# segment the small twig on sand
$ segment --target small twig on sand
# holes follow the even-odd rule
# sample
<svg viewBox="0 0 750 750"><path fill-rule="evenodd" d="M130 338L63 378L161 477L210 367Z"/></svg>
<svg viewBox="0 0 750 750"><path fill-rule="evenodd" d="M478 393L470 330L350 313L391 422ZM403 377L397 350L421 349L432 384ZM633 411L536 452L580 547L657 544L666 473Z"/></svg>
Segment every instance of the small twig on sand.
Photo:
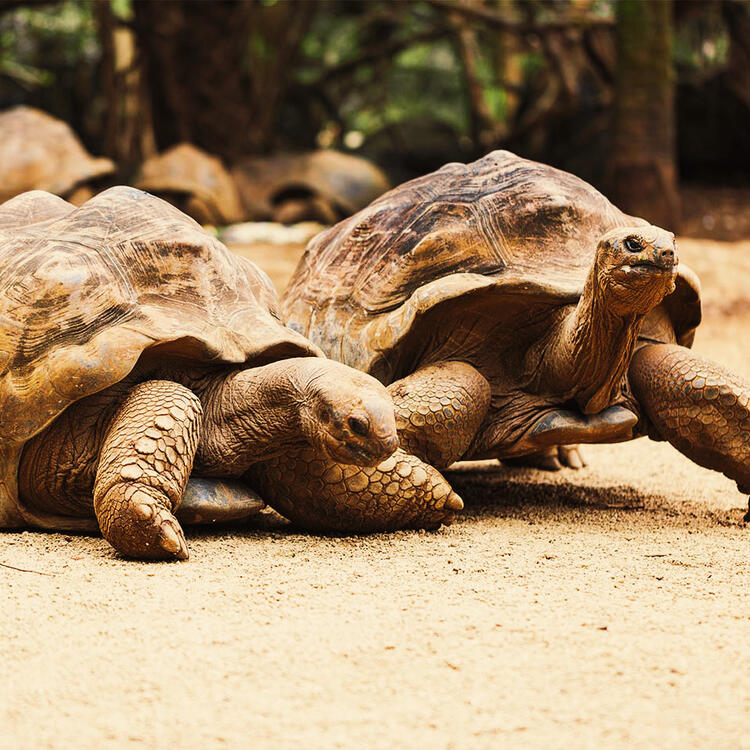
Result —
<svg viewBox="0 0 750 750"><path fill-rule="evenodd" d="M0 567L2 567L14 570L21 572L32 573L40 575L49 576L54 576L58 574L54 573L46 572L17 567L12 565L0 562Z"/></svg>

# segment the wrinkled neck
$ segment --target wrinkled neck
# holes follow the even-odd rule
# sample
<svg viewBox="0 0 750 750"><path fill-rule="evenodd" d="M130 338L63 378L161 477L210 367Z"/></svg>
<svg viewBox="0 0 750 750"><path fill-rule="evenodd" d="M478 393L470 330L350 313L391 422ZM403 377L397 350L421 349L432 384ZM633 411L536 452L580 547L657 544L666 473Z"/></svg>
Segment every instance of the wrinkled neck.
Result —
<svg viewBox="0 0 750 750"><path fill-rule="evenodd" d="M290 444L303 440L300 418L300 405L302 398L284 360L261 367L236 371L210 384L199 394L204 408L204 419L202 432L195 463L204 476L233 477L240 476L252 464L277 454Z"/></svg>
<svg viewBox="0 0 750 750"><path fill-rule="evenodd" d="M575 398L585 413L596 413L610 405L618 393L625 373L631 360L644 316L633 312L623 313L613 312L600 285L593 281L593 269L588 280L586 293L581 301L572 338L572 347L581 354L574 359L574 377L580 389Z"/></svg>
<svg viewBox="0 0 750 750"><path fill-rule="evenodd" d="M541 367L544 373L543 382L551 391L566 394L577 402L584 413L597 413L611 404L616 396L633 353L643 319L642 314L614 312L606 297L606 291L597 275L597 268L595 263L587 278L583 293L575 309L570 312L551 333L545 345Z"/></svg>

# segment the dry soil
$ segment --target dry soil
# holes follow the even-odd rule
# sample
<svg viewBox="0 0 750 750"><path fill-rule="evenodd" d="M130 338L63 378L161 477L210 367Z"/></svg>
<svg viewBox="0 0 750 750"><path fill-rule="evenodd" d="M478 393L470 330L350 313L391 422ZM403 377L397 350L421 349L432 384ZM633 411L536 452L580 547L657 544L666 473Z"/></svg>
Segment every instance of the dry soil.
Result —
<svg viewBox="0 0 750 750"><path fill-rule="evenodd" d="M552 474L487 465L462 467L450 474L468 506L458 523L434 533L405 532L361 538L329 538L301 535L270 514L249 528L187 532L192 558L185 564L141 564L122 560L99 538L30 532L0 534L0 632L0 747L5 748L445 748L750 748L750 607L748 603L750 531L741 521L746 500L727 479L693 465L669 446L642 440L623 445L588 448L589 468ZM703 278L707 314L695 347L750 377L750 242L729 243L681 240L681 255ZM258 260L282 286L300 252L298 247L237 248Z"/></svg>

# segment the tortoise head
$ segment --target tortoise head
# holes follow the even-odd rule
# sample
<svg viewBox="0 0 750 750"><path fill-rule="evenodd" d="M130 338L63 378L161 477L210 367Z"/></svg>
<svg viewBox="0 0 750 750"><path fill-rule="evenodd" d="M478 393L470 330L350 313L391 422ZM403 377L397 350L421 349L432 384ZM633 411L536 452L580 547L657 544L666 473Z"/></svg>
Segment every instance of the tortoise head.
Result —
<svg viewBox="0 0 750 750"><path fill-rule="evenodd" d="M302 430L312 444L321 448L335 461L366 466L375 466L394 452L399 445L393 402L386 388L373 377L332 360L309 358L299 390L302 395L300 413Z"/></svg>
<svg viewBox="0 0 750 750"><path fill-rule="evenodd" d="M678 258L673 234L656 226L645 226L619 228L607 232L600 240L597 248L595 266L597 284L604 297L607 308L618 314L646 314L674 290Z"/></svg>

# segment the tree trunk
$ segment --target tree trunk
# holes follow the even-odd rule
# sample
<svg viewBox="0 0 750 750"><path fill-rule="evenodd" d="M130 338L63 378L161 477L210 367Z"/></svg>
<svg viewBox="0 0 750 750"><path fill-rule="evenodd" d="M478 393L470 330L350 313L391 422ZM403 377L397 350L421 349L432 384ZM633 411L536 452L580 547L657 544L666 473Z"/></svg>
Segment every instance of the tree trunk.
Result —
<svg viewBox="0 0 750 750"><path fill-rule="evenodd" d="M265 151L275 145L279 135L279 114L301 47L301 41L319 4L313 0L269 4L248 0L139 0L132 5L141 57L151 95L152 114L157 143L160 150L186 140L230 163L245 155Z"/></svg>
<svg viewBox="0 0 750 750"><path fill-rule="evenodd" d="M617 69L615 102L611 132L610 177L610 197L622 209L670 230L676 229L679 221L679 201L675 160L674 81L671 53L671 23L672 3L667 0L620 0L616 3Z"/></svg>
<svg viewBox="0 0 750 750"><path fill-rule="evenodd" d="M475 143L485 148L492 143L495 127L493 115L485 99L484 90L478 71L480 54L477 34L465 17L457 13L448 13L449 21L454 30L455 39L458 55L461 60L466 93L467 92L469 121L472 137ZM457 0L464 5L470 4L470 0Z"/></svg>
<svg viewBox="0 0 750 750"><path fill-rule="evenodd" d="M722 6L723 14L730 38L730 43L728 73L728 82L730 87L740 99L750 108L750 4L725 1Z"/></svg>
<svg viewBox="0 0 750 750"><path fill-rule="evenodd" d="M156 151L150 113L149 93L142 79L142 73L136 63L134 35L130 28L118 23L112 12L109 0L97 0L94 9L102 55L100 63L101 86L104 95L105 105L102 115L102 152L116 163L122 176L128 177L142 161L153 155Z"/></svg>
<svg viewBox="0 0 750 750"><path fill-rule="evenodd" d="M494 61L496 74L501 86L505 86L505 102L502 126L498 128L497 135L499 139L505 138L511 130L520 104L520 94L524 81L524 74L522 64L522 58L523 48L517 35L506 33L497 33L494 48ZM513 0L498 0L498 8L503 16L510 18L515 18L515 9Z"/></svg>
<svg viewBox="0 0 750 750"><path fill-rule="evenodd" d="M136 34L150 94L154 127L158 148L162 150L182 141L188 141L210 152L230 160L246 152L253 124L249 93L250 87L246 64L250 24L251 3L240 0L215 0L211 2L194 2L190 0L172 0L168 2L141 0L133 4Z"/></svg>

